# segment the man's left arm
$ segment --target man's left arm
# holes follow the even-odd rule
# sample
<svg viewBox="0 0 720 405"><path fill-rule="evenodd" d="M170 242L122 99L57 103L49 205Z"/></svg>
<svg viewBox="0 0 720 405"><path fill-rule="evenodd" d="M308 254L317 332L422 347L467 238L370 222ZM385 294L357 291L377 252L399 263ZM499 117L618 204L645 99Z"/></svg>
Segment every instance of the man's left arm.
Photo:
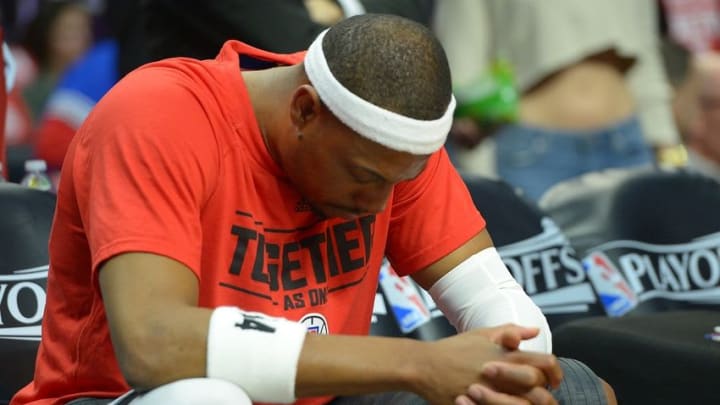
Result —
<svg viewBox="0 0 720 405"><path fill-rule="evenodd" d="M415 179L397 185L394 190L386 255L399 275L411 275L415 281L428 291L451 323L461 332L476 328L491 327L511 323L540 329L540 336L521 343L521 349L551 353L549 326L543 314L512 276L498 254L486 229L486 222L479 212L462 178L452 165L445 150L441 150L431 156L423 172Z"/></svg>
<svg viewBox="0 0 720 405"><path fill-rule="evenodd" d="M421 286L429 292L438 306L459 332L509 323L539 328L540 332L536 338L521 342L520 349L552 353L551 334L546 318L541 311L512 276L494 247L489 234L485 228L480 233L440 260L413 274L412 278Z"/></svg>

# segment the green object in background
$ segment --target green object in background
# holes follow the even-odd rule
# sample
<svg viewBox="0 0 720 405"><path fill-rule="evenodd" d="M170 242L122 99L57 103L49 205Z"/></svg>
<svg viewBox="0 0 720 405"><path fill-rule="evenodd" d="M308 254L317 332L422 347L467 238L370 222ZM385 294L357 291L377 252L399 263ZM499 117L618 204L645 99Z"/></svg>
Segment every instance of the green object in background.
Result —
<svg viewBox="0 0 720 405"><path fill-rule="evenodd" d="M513 68L507 61L498 60L491 65L486 74L475 81L454 91L457 102L455 117L470 117L482 124L496 124L517 121L519 96L515 84Z"/></svg>

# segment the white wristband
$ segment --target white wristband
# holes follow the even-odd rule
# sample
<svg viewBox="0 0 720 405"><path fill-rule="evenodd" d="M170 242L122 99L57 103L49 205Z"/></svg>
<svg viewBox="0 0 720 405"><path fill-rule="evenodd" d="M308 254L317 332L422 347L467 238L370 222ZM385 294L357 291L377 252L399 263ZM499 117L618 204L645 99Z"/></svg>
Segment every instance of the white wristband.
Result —
<svg viewBox="0 0 720 405"><path fill-rule="evenodd" d="M234 307L219 307L214 310L210 320L207 343L207 377L226 380L234 383L243 388L253 401L275 403L291 403L295 401L295 381L298 361L307 330L303 325L280 318L270 317L260 313L246 312Z"/></svg>

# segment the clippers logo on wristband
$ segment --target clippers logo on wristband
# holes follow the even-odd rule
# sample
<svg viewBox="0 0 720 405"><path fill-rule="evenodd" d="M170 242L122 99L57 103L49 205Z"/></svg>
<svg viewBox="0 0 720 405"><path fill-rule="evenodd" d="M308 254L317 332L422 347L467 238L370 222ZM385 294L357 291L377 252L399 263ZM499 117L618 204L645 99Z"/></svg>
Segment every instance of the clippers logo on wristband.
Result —
<svg viewBox="0 0 720 405"><path fill-rule="evenodd" d="M289 404L295 402L295 380L298 361L307 332L305 326L283 318L267 316L257 312L244 312L240 308L229 306L221 306L214 309L210 319L207 336L206 377L229 381L241 387L254 403L278 403Z"/></svg>
<svg viewBox="0 0 720 405"><path fill-rule="evenodd" d="M261 332L274 333L277 329L262 321L270 321L267 317L260 315L253 315L243 314L243 323L235 323L235 327L238 327L245 330L251 329Z"/></svg>
<svg viewBox="0 0 720 405"><path fill-rule="evenodd" d="M299 322L307 327L308 333L313 334L320 334L324 335L329 334L328 324L326 318L322 314L318 313L311 313L304 316Z"/></svg>

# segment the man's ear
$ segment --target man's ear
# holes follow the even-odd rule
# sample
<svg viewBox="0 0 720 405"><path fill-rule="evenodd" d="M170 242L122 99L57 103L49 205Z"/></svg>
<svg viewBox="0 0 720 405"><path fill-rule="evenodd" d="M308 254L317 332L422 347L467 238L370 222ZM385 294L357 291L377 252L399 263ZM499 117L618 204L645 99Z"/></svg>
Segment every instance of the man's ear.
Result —
<svg viewBox="0 0 720 405"><path fill-rule="evenodd" d="M297 88L294 93L291 102L291 119L294 125L298 130L302 130L305 125L318 117L322 106L320 99L315 89L310 85L305 84Z"/></svg>

